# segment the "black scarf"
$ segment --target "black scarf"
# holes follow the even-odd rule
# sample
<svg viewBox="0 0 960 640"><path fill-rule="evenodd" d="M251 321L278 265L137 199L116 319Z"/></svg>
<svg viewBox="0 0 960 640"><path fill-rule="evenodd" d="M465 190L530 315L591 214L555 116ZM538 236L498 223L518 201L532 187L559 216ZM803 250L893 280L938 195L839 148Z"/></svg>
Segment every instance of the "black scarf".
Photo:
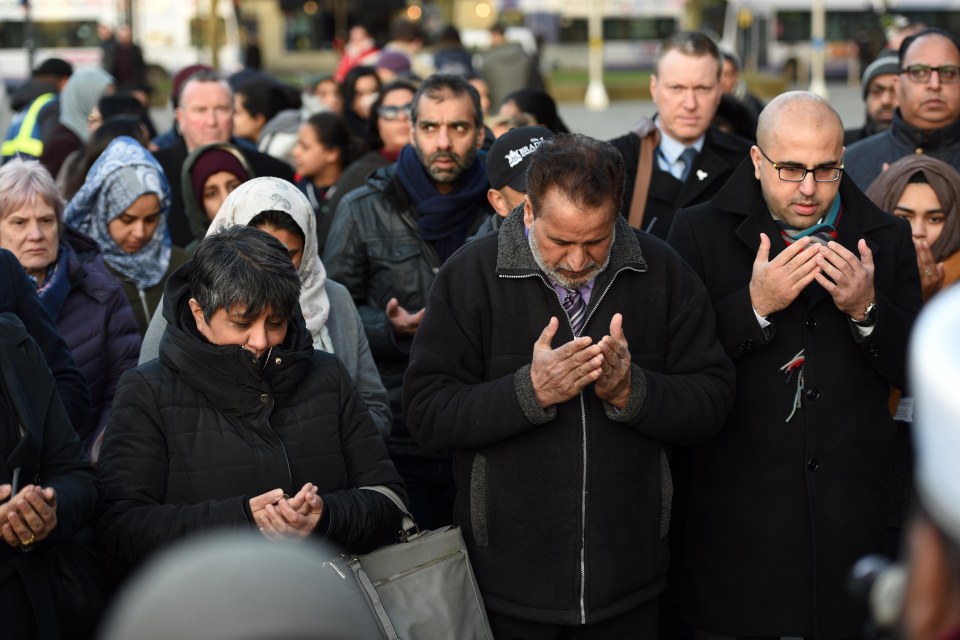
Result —
<svg viewBox="0 0 960 640"><path fill-rule="evenodd" d="M397 176L413 202L417 213L417 225L421 237L433 245L443 262L464 243L471 226L476 218L477 206L484 202L489 185L485 172L480 162L476 160L459 178L454 189L449 194L441 194L434 186L413 147L407 144L401 152L397 164Z"/></svg>

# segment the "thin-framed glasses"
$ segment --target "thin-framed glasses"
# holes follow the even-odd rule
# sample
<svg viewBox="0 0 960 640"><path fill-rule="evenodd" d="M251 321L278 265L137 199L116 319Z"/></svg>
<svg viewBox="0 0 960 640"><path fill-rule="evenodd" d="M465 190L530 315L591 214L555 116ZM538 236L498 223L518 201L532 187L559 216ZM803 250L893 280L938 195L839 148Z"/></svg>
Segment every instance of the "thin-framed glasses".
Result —
<svg viewBox="0 0 960 640"><path fill-rule="evenodd" d="M838 167L819 167L808 169L809 168L790 166L781 166L769 158L765 152L758 145L757 147L761 154L773 167L778 173L780 180L790 182L800 182L804 181L808 173L812 173L815 182L834 182L839 180L844 168L843 163Z"/></svg>
<svg viewBox="0 0 960 640"><path fill-rule="evenodd" d="M948 65L932 66L921 64L914 64L900 69L900 74L906 74L911 81L915 83L926 83L935 70L938 74L940 82L947 84L955 84L960 83L960 66L954 65Z"/></svg>
<svg viewBox="0 0 960 640"><path fill-rule="evenodd" d="M397 120L401 115L409 119L410 117L412 104L410 103L405 105L395 106L380 106L377 111L379 117L385 120L390 121Z"/></svg>

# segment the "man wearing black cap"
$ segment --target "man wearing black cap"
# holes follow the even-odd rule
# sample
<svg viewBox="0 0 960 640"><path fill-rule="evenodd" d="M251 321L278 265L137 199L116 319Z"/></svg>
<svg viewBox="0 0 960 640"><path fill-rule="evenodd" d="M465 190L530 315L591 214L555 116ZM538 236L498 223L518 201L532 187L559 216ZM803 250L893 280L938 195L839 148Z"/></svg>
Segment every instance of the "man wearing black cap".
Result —
<svg viewBox="0 0 960 640"><path fill-rule="evenodd" d="M897 90L897 77L899 69L899 61L897 55L885 55L875 60L864 69L861 82L862 96L866 106L866 123L861 127L846 130L844 136L844 145L848 146L860 140L885 130L891 125L894 112L898 105Z"/></svg>
<svg viewBox="0 0 960 640"><path fill-rule="evenodd" d="M498 229L510 212L522 203L527 192L526 181L527 158L545 140L554 136L553 132L543 126L526 126L510 130L498 137L488 151L486 158L486 171L490 187L487 192L487 199L497 214L488 218L473 237L478 238Z"/></svg>
<svg viewBox="0 0 960 640"><path fill-rule="evenodd" d="M22 157L28 159L39 159L43 149L43 140L57 123L59 118L59 105L57 97L72 74L73 69L71 64L59 58L49 58L34 69L31 80L10 96L10 106L16 113L7 129L0 153L0 164L13 157Z"/></svg>

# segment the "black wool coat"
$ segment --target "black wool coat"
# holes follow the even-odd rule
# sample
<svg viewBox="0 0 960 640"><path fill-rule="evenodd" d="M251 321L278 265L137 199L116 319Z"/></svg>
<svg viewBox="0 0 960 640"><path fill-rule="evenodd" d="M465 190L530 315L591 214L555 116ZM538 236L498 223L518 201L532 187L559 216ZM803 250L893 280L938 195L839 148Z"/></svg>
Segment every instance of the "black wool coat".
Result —
<svg viewBox="0 0 960 640"><path fill-rule="evenodd" d="M456 520L463 530L486 607L509 616L551 624L594 624L655 599L662 590L669 560L667 549L672 487L665 451L672 444L694 444L716 433L731 405L732 367L718 342L709 298L695 275L663 241L630 228L619 217L607 267L597 276L580 334L597 342L608 333L613 316L620 312L631 357L631 397L620 412L601 400L592 385L570 400L542 409L536 400L530 373L533 347L553 315L560 321L553 349L575 337L558 296L534 260L525 234L521 207L505 220L498 234L490 234L461 248L440 269L414 342L403 388L408 427L424 448L455 450Z"/></svg>
<svg viewBox="0 0 960 640"><path fill-rule="evenodd" d="M666 238L676 213L679 209L708 201L717 193L739 164L749 154L750 142L737 136L712 127L707 131L703 148L697 157L686 182L682 183L670 174L659 169L654 156L654 166L643 219L643 229L662 239ZM621 207L624 218L629 214L635 185L641 142L641 138L632 132L609 141L620 151L625 163L625 186Z"/></svg>
<svg viewBox="0 0 960 640"><path fill-rule="evenodd" d="M752 309L748 289L761 231L772 239L771 260L786 247L765 204L751 161L746 161L711 202L679 212L668 240L704 280L716 311L720 338L738 373L735 406L719 436L694 449L685 554L687 558L686 603L690 619L697 628L729 635L762 636L850 637L862 634L862 612L846 591L851 566L863 555L882 552L896 427L887 408L890 385L903 388L908 335L921 303L917 262L909 225L877 209L846 177L838 188L843 206L837 241L858 256L857 241L865 237L875 262L876 323L871 334L864 338L819 283L811 283L789 307L769 315L772 326L762 331ZM800 409L788 420L798 388L796 373L788 381L780 369L803 349L805 356Z"/></svg>

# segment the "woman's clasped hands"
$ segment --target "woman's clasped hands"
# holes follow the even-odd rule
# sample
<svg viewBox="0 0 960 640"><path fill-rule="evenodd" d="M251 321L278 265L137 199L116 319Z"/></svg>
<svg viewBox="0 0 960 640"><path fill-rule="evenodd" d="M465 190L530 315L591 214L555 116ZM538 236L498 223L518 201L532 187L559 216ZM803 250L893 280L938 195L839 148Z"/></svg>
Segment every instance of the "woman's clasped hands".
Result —
<svg viewBox="0 0 960 640"><path fill-rule="evenodd" d="M323 513L324 503L315 485L307 482L297 494L291 497L285 495L281 489L275 489L250 499L250 509L259 531L267 538L273 540L294 538L299 539L307 537L316 527Z"/></svg>

